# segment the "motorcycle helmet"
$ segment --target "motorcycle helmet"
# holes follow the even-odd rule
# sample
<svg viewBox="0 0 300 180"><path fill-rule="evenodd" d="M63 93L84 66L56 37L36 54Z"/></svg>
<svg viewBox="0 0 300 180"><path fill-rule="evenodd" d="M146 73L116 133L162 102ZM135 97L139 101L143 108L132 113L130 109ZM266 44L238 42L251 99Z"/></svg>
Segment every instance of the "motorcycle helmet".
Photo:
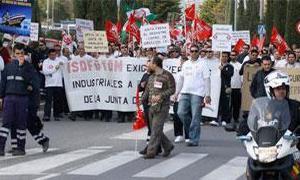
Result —
<svg viewBox="0 0 300 180"><path fill-rule="evenodd" d="M269 98L273 98L274 96L274 94L273 89L284 85L285 87L286 85L287 94L287 98L289 94L290 80L289 75L279 70L275 70L266 76L264 80L264 84L266 93Z"/></svg>

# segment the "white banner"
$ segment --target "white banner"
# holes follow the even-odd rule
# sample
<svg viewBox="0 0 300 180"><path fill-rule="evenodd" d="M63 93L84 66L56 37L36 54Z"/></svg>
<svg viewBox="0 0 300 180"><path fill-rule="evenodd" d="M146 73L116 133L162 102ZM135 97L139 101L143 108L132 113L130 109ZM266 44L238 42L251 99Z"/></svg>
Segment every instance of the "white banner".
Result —
<svg viewBox="0 0 300 180"><path fill-rule="evenodd" d="M37 23L31 22L31 26L30 29L31 27L30 36L30 40L33 41L38 41L39 29L39 23Z"/></svg>
<svg viewBox="0 0 300 180"><path fill-rule="evenodd" d="M135 98L137 86L146 69L146 59L139 59L128 57L121 57L123 58L108 59L78 60L72 60L67 63L64 68L64 76L65 88L69 106L71 111L76 111L100 109L106 110L129 111L136 111Z"/></svg>
<svg viewBox="0 0 300 180"><path fill-rule="evenodd" d="M204 116L217 118L218 116L219 104L221 85L221 70L220 72L219 67L220 63L217 61L213 61L207 60L206 62L208 67L210 71L211 89L211 103L210 105L206 105L202 110L202 115Z"/></svg>
<svg viewBox="0 0 300 180"><path fill-rule="evenodd" d="M212 40L212 50L215 51L225 51L230 52L231 50L232 29L232 25L221 25L215 24L213 25Z"/></svg>
<svg viewBox="0 0 300 180"><path fill-rule="evenodd" d="M81 19L75 19L76 27L76 35L78 42L82 42L84 41L83 36L83 32L87 31L91 31L94 30L94 25L93 21L89 20Z"/></svg>
<svg viewBox="0 0 300 180"><path fill-rule="evenodd" d="M142 46L143 48L160 47L165 47L171 44L170 37L169 24L155 24L153 25L145 25L141 27L141 36Z"/></svg>
<svg viewBox="0 0 300 180"><path fill-rule="evenodd" d="M244 31L233 31L232 34L232 45L235 45L239 39L242 39L246 44L250 45L250 31L248 30Z"/></svg>

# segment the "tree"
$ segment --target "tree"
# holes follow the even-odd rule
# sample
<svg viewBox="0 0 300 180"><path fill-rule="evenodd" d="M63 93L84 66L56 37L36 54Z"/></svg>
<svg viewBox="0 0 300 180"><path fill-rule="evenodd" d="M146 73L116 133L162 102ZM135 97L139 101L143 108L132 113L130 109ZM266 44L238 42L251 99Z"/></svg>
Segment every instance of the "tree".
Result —
<svg viewBox="0 0 300 180"><path fill-rule="evenodd" d="M285 31L286 18L287 12L287 0L283 0L277 1L279 0L274 0L273 3L273 8L272 6L273 14L273 26L275 26L278 30L281 35L284 35ZM290 2L293 1L295 0L290 0Z"/></svg>
<svg viewBox="0 0 300 180"><path fill-rule="evenodd" d="M294 43L298 45L298 48L300 45L300 36L297 31L296 33L296 29L295 27L297 22L299 21L300 13L299 8L300 10L300 1L293 0L289 0L291 1L288 1L287 12L286 20L285 33L285 38L289 45L294 44Z"/></svg>
<svg viewBox="0 0 300 180"><path fill-rule="evenodd" d="M244 1L242 0L240 2L239 0L237 11L237 28L235 29L240 30L248 30L247 19L247 17L245 15L246 12L245 11Z"/></svg>
<svg viewBox="0 0 300 180"><path fill-rule="evenodd" d="M257 31L257 27L259 23L259 9L260 3L259 5L259 0L247 0L247 6L245 14L246 24L245 23L247 30L250 30L250 34L252 34L256 32Z"/></svg>
<svg viewBox="0 0 300 180"><path fill-rule="evenodd" d="M265 16L264 20L266 27L266 43L269 43L270 38L271 34L271 32L273 25L273 15L274 13L273 8L274 4L273 1L275 0L267 0L267 3Z"/></svg>
<svg viewBox="0 0 300 180"><path fill-rule="evenodd" d="M214 7L217 6L217 1L213 0L205 0L203 4L200 11L200 18L204 20L206 22L210 24L216 24L217 22L215 15L213 12L214 12Z"/></svg>

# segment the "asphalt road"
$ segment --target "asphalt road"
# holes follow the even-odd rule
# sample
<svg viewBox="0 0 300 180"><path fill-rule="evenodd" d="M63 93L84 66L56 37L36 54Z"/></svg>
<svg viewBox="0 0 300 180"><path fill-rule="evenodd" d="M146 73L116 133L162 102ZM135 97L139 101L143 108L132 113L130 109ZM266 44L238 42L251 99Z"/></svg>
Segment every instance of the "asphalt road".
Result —
<svg viewBox="0 0 300 180"><path fill-rule="evenodd" d="M40 146L34 142L33 138L27 132L26 156L22 157L13 157L8 154L4 157L0 157L0 180L43 180L47 179L56 180L90 180L94 179L115 180L146 180L150 179L189 180L215 180L220 179L224 180L245 179L244 175L247 157L245 150L240 142L235 139L235 133L228 133L221 127L202 126L201 140L199 147L188 147L183 143L175 144L175 148L171 155L167 158L159 156L155 159L149 160L145 160L136 152L145 147L146 129L133 132L131 128L132 123L101 122L98 120L87 121L78 119L75 123L67 119L58 122L52 121L45 123L44 131L50 138L50 148L47 153L43 153ZM172 141L174 140L173 127L172 122L167 122L164 129L167 135ZM9 141L8 139L6 150L10 149Z"/></svg>

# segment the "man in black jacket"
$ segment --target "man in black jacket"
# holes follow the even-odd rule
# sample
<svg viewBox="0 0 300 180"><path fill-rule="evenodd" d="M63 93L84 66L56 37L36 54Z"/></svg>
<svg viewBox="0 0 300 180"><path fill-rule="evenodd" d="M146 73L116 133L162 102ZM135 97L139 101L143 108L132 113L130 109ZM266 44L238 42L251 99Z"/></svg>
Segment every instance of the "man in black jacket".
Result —
<svg viewBox="0 0 300 180"><path fill-rule="evenodd" d="M272 67L272 62L270 56L264 56L263 58L262 56L261 63L262 69L257 71L256 74L255 74L250 86L250 92L252 97L255 98L266 96L267 96L266 91L265 93L264 78L271 72L275 70Z"/></svg>
<svg viewBox="0 0 300 180"><path fill-rule="evenodd" d="M10 129L11 131L12 126L16 128L17 136L17 150L13 151L13 155L25 155L26 128L26 125L28 114L29 93L34 89L32 80L33 80L34 70L33 66L25 60L24 51L24 47L19 45L15 45L14 50L15 60L8 64L6 66L2 73L1 77L2 77L0 93L0 103L2 106L2 101L4 97L3 112L3 124L0 130L0 156L5 156L5 145Z"/></svg>
<svg viewBox="0 0 300 180"><path fill-rule="evenodd" d="M228 52L222 52L221 59L221 64L219 68L221 71L221 91L219 103L219 114L221 117L222 125L224 126L231 121L230 105L231 87L231 77L233 76L234 70L233 66L230 64L229 63L229 59L230 53Z"/></svg>

